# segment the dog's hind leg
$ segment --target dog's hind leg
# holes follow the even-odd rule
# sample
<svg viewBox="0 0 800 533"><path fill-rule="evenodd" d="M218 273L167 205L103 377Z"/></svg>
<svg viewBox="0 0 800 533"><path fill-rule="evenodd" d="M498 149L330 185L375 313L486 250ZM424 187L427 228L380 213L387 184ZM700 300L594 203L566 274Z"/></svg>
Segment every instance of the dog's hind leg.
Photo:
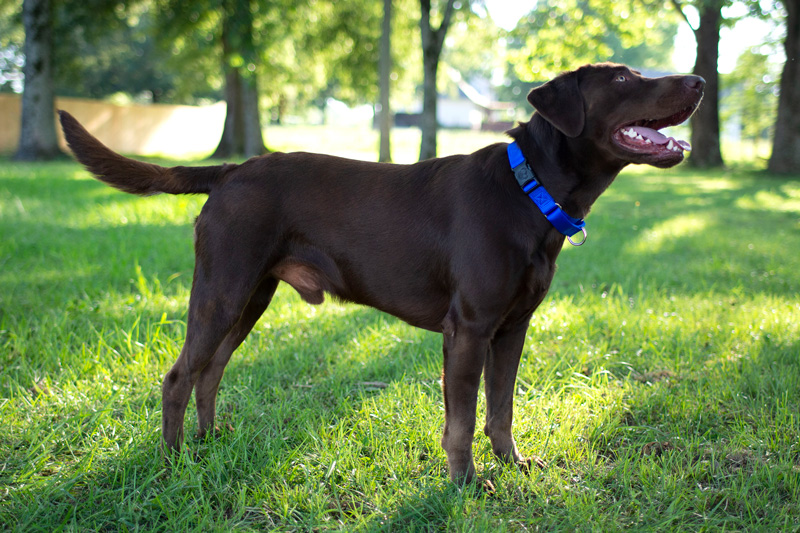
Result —
<svg viewBox="0 0 800 533"><path fill-rule="evenodd" d="M218 362L227 361L233 349L244 337L254 321L255 310L266 306L265 300L272 295L274 281L270 281L262 288L263 264L253 258L254 242L243 237L235 238L237 227L205 223L202 212L196 227L196 263L189 304L186 339L178 359L164 377L162 388L162 436L166 449L178 449L182 441L185 411L193 388L209 364L219 354ZM207 427L209 389L216 389L216 373L222 370L211 368L203 382L199 397L201 422ZM241 320L241 328L236 328Z"/></svg>
<svg viewBox="0 0 800 533"><path fill-rule="evenodd" d="M230 331L217 349L211 360L202 371L194 387L198 421L198 438L204 437L208 431L214 430L217 391L225 368L232 354L244 340L270 303L277 287L279 281L271 276L262 280L248 302L238 321Z"/></svg>
<svg viewBox="0 0 800 533"><path fill-rule="evenodd" d="M246 303L246 297L241 301L229 300L226 292L233 292L230 287L212 293L208 290L211 283L206 282L199 273L201 269L196 269L192 292L190 298L186 338L178 359L164 377L162 388L162 437L166 449L178 449L183 439L183 427L185 412L194 385L236 323Z"/></svg>

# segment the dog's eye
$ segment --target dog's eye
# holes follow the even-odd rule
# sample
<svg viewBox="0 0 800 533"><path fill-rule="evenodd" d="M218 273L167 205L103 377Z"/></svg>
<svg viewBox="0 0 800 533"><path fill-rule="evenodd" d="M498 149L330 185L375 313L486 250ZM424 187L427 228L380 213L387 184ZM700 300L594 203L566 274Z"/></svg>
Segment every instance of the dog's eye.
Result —
<svg viewBox="0 0 800 533"><path fill-rule="evenodd" d="M615 79L616 82L625 82L629 79L623 74L619 74Z"/></svg>

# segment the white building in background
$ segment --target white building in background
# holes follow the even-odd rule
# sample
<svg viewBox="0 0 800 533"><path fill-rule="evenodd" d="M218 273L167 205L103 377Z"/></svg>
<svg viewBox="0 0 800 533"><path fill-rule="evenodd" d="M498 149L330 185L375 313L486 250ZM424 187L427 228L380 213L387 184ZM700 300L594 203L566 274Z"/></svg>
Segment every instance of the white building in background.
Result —
<svg viewBox="0 0 800 533"><path fill-rule="evenodd" d="M513 126L514 120L515 104L508 102L500 102L493 99L494 93L488 79L479 79L469 82L464 79L458 71L447 66L445 72L455 89L449 94L440 94L437 103L437 121L441 127L447 128L480 130L478 129L505 130ZM418 103L412 107L401 110L397 110L395 114L395 125L401 127L419 126L419 116L422 111L422 102Z"/></svg>

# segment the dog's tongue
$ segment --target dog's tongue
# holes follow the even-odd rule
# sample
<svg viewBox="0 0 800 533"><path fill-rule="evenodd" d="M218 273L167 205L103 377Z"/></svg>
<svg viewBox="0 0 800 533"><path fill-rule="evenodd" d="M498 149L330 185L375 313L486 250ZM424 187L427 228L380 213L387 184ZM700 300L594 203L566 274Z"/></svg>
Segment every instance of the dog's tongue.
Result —
<svg viewBox="0 0 800 533"><path fill-rule="evenodd" d="M682 148L687 151L691 151L691 145L687 141L681 140L677 140L671 137L667 137L658 131L653 129L641 126L633 126L632 129L638 134L656 144L662 145L666 144L671 140Z"/></svg>

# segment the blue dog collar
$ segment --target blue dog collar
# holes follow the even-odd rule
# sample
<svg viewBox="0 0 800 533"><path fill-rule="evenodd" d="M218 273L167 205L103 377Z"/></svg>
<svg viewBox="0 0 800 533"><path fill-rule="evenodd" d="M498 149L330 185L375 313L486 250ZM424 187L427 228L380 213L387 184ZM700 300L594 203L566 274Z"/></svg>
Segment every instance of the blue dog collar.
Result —
<svg viewBox="0 0 800 533"><path fill-rule="evenodd" d="M587 235L584 220L574 218L565 213L561 207L536 179L535 175L530 167L516 142L511 142L507 147L508 156L510 165L520 186L555 228L566 237L572 245L579 246L586 242ZM583 240L576 242L570 238L579 232L583 232Z"/></svg>

